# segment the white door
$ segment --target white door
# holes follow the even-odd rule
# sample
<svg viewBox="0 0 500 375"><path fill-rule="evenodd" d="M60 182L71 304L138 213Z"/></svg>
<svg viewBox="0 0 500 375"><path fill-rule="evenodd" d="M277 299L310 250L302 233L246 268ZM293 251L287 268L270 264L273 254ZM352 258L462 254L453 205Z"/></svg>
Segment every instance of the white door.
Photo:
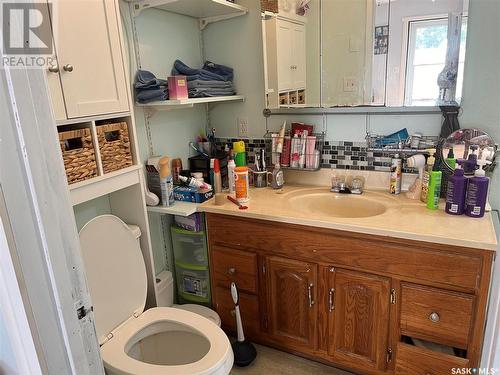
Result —
<svg viewBox="0 0 500 375"><path fill-rule="evenodd" d="M306 32L304 25L294 24L293 29L293 46L292 51L293 55L292 60L293 58L293 89L304 89L306 86Z"/></svg>
<svg viewBox="0 0 500 375"><path fill-rule="evenodd" d="M129 111L127 91L117 13L116 4L114 0L59 0L54 2L53 19L53 26L61 80L67 115L70 118Z"/></svg>
<svg viewBox="0 0 500 375"><path fill-rule="evenodd" d="M278 20L277 27L277 39L278 73L278 90L280 91L292 89L293 83L293 72L292 68L293 62L292 52L293 38L293 23L282 20Z"/></svg>

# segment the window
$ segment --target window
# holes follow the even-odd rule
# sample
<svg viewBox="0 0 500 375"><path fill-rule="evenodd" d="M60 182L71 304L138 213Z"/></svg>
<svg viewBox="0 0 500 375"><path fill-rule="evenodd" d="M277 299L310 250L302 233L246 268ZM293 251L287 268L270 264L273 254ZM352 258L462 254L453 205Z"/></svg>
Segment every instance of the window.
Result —
<svg viewBox="0 0 500 375"><path fill-rule="evenodd" d="M408 39L405 93L405 105L410 106L416 106L435 105L439 94L439 88L437 84L437 78L439 74L443 69L445 64L447 46L448 18L438 18L434 19L409 21L408 26ZM462 21L458 72L456 92L456 101L460 102L462 90L464 61L465 55L465 44L467 29L467 19L465 16Z"/></svg>

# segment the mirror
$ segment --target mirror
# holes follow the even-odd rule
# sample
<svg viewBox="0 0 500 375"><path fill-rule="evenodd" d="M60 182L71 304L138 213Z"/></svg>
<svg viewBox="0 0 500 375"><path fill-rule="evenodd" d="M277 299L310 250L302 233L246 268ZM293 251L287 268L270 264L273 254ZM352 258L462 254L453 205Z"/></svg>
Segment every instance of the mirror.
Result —
<svg viewBox="0 0 500 375"><path fill-rule="evenodd" d="M459 129L447 137L443 142L441 146L441 151L442 159L449 170L454 170L456 166L456 161L460 159L467 160L473 153L472 159L479 160L483 159L491 163L484 168L487 170L492 166L495 158L496 148L494 141L487 133L477 129ZM462 167L467 174L473 173L475 169L475 165L467 166L462 164Z"/></svg>
<svg viewBox="0 0 500 375"><path fill-rule="evenodd" d="M264 5L262 21L265 69L266 108L303 107L386 106L421 106L458 105L461 99L467 23L468 0L269 0L260 2ZM265 4L273 4L268 9Z"/></svg>

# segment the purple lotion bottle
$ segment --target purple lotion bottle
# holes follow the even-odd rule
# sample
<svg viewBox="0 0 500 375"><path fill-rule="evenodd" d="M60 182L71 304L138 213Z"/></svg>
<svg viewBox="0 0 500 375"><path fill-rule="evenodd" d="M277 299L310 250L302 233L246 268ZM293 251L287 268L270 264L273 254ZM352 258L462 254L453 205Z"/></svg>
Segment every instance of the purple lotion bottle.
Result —
<svg viewBox="0 0 500 375"><path fill-rule="evenodd" d="M479 169L476 170L474 177L470 178L468 183L465 206L465 214L470 217L476 218L480 218L484 216L485 208L487 200L489 178L485 176L484 165L489 163L491 163L483 159L478 161Z"/></svg>
<svg viewBox="0 0 500 375"><path fill-rule="evenodd" d="M451 215L463 215L465 208L465 204L468 179L464 175L464 171L461 167L463 160L457 160L457 165L455 170L452 176L448 180L446 199L445 212Z"/></svg>

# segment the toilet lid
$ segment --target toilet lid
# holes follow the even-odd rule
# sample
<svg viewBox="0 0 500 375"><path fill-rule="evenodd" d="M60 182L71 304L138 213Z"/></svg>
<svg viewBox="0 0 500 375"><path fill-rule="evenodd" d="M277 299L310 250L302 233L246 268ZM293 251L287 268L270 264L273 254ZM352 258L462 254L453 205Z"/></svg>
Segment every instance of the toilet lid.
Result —
<svg viewBox="0 0 500 375"><path fill-rule="evenodd" d="M129 227L118 217L111 215L103 215L90 220L80 231L81 249L94 310L96 327L99 343L103 343L110 332L135 313L142 313L145 305L147 289L147 280L145 264L139 244Z"/></svg>

